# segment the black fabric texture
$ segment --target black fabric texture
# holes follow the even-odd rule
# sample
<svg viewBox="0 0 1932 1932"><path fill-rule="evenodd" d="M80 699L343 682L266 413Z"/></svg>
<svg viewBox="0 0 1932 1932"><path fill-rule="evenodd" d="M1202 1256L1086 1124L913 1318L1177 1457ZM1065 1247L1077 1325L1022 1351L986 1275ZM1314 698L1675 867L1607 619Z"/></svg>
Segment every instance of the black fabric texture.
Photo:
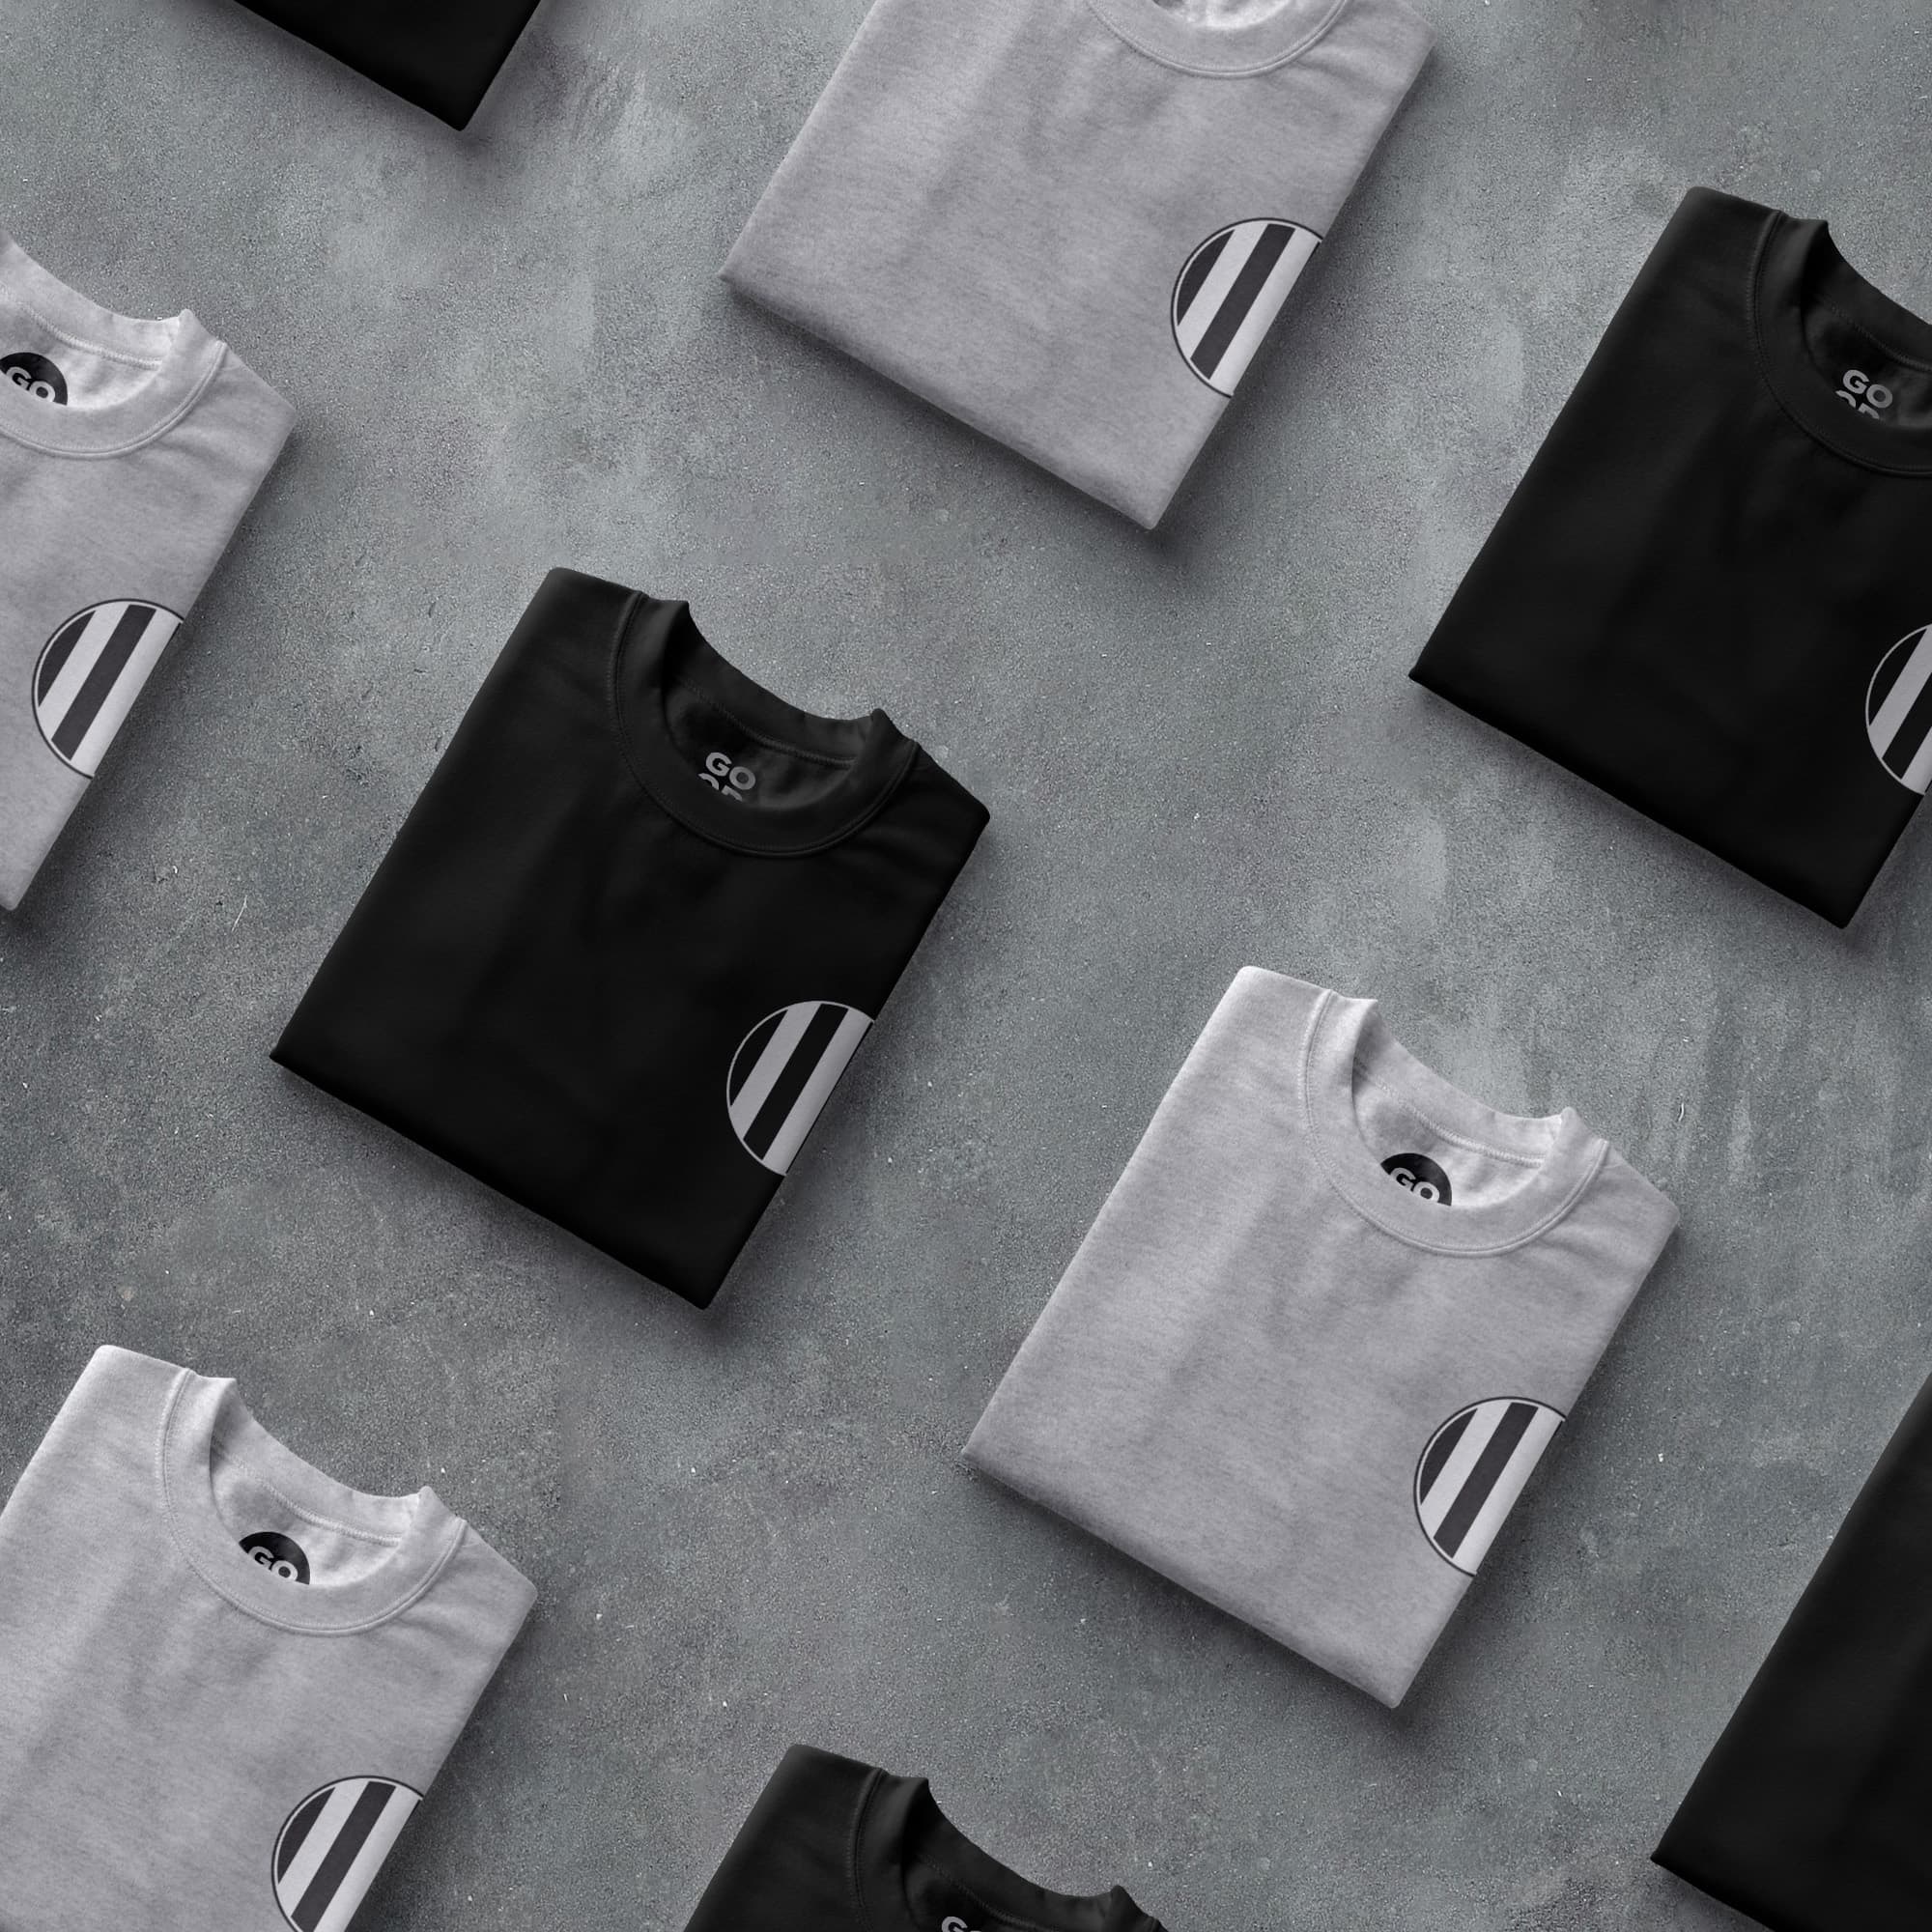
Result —
<svg viewBox="0 0 1932 1932"><path fill-rule="evenodd" d="M1776 1932L1921 1932L1932 1920L1932 1381L1913 1404L1653 1855L1659 1864Z"/></svg>
<svg viewBox="0 0 1932 1932"><path fill-rule="evenodd" d="M1932 328L1865 283L1841 259L1825 226L1698 188L1674 215L1411 673L1420 683L1837 924L1848 923L1917 806L1927 777L1911 760L1932 738L1932 707L1880 731L1882 687L1924 646L1915 676L1932 666L1932 585L1925 533L1932 525Z"/></svg>
<svg viewBox="0 0 1932 1932"><path fill-rule="evenodd" d="M1019 1877L974 1845L941 1813L923 1778L903 1777L815 1748L796 1746L786 1752L689 1921L687 1932L1161 1932L1121 1887L1086 1898L1051 1892Z"/></svg>
<svg viewBox="0 0 1932 1932"><path fill-rule="evenodd" d="M274 1060L694 1302L710 1301L972 850L987 816L982 807L885 717L817 720L766 694L710 650L686 610L570 571L554 571L530 605L274 1049Z"/></svg>
<svg viewBox="0 0 1932 1932"><path fill-rule="evenodd" d="M241 0L254 12L454 127L467 126L535 9L538 0Z"/></svg>

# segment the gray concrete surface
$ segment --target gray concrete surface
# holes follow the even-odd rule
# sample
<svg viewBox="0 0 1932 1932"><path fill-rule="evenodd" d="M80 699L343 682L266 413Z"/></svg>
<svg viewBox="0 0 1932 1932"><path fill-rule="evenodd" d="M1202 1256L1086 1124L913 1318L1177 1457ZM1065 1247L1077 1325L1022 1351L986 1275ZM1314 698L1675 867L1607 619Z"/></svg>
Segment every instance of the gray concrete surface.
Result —
<svg viewBox="0 0 1932 1932"><path fill-rule="evenodd" d="M0 926L0 1483L11 1484L94 1345L109 1339L240 1378L262 1418L307 1457L368 1488L434 1483L533 1576L541 1606L364 1916L370 1927L678 1928L783 1744L804 1738L915 1770L986 1847L1047 1884L1126 1883L1178 1932L1717 1927L1741 1924L1647 1865L1648 1850L1932 1358L1924 1252L1932 1110L1932 835L1914 834L1844 937L1426 696L1402 676L1682 189L1699 181L1833 218L1851 259L1903 300L1930 310L1932 12L1919 0L1823 9L1744 0L1428 0L1441 52L1166 529L1153 540L724 294L713 270L862 14L862 0L547 0L471 129L460 138L221 0L0 7L0 222L73 284L128 312L194 307L297 405L298 436L25 910ZM1397 1717L964 1471L955 1452L1225 981L1246 960L1379 995L1411 1046L1500 1105L1575 1104L1682 1203L1685 1227L1416 1692ZM542 572L558 561L690 598L714 639L771 686L823 710L883 703L988 802L994 828L716 1310L702 1317L274 1069L266 1052Z"/></svg>

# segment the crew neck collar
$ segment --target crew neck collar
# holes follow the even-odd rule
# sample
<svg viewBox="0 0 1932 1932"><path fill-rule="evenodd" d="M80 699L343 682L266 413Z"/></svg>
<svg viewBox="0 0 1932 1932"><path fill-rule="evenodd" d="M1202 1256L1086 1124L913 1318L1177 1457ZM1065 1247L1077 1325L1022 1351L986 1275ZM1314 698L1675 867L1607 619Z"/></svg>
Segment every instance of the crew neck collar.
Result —
<svg viewBox="0 0 1932 1932"><path fill-rule="evenodd" d="M1191 17L1158 0L1086 0L1095 14L1134 49L1170 67L1200 75L1238 76L1260 72L1291 62L1322 37L1350 4L1350 0L1284 0L1264 17L1235 25L1213 25Z"/></svg>
<svg viewBox="0 0 1932 1932"><path fill-rule="evenodd" d="M679 822L715 843L745 853L793 857L822 849L852 834L885 805L918 751L881 709L850 721L826 719L799 710L765 691L727 663L706 642L684 602L662 602L635 592L618 622L611 666L611 696L622 748L633 773L653 801ZM680 753L668 730L666 695L673 684L694 690L750 735L771 745L841 769L838 781L805 802L753 809L728 801L706 785Z"/></svg>
<svg viewBox="0 0 1932 1932"><path fill-rule="evenodd" d="M46 404L10 383L0 382L0 435L50 455L103 456L123 453L165 432L189 410L219 367L225 349L187 309L169 318L142 319L118 316L63 284L0 230L0 293L30 312L49 331L82 349L148 368L148 378L120 398L106 404Z"/></svg>
<svg viewBox="0 0 1932 1932"><path fill-rule="evenodd" d="M1751 298L1753 330L1765 378L1782 406L1808 433L1833 450L1868 468L1898 474L1932 474L1932 426L1908 429L1883 423L1848 408L1836 396L1836 384L1815 365L1807 349L1804 323L1814 303L1823 302L1903 363L1932 371L1932 326L1875 288L1844 260L1823 219L1801 219L1773 212L1758 248Z"/></svg>
<svg viewBox="0 0 1932 1932"><path fill-rule="evenodd" d="M1520 1246L1546 1232L1573 1206L1600 1170L1608 1145L1586 1128L1572 1109L1542 1119L1505 1115L1463 1093L1417 1060L1388 1031L1376 1001L1323 992L1311 1020L1304 1046L1301 1080L1308 1130L1319 1160L1330 1183L1369 1221L1413 1245L1443 1253L1487 1254ZM1356 1112L1357 1082L1372 1079L1447 1139L1521 1162L1528 1148L1543 1150L1522 1184L1497 1200L1445 1209L1394 1183L1362 1137Z"/></svg>
<svg viewBox="0 0 1932 1932"><path fill-rule="evenodd" d="M171 1392L160 1433L160 1472L164 1509L179 1548L202 1579L234 1606L269 1625L304 1634L342 1634L364 1630L401 1613L432 1584L463 1537L465 1526L427 1487L410 1496L376 1496L354 1491L310 1466L263 1429L242 1404L233 1379L205 1378L183 1369ZM215 1504L213 1465L217 1455L237 1460L298 1512L327 1524L391 1545L390 1552L373 1571L344 1583L317 1579L296 1589L248 1557Z"/></svg>
<svg viewBox="0 0 1932 1932"><path fill-rule="evenodd" d="M1162 1932L1122 1888L1085 1897L1052 1892L1025 1881L974 1845L943 1815L923 1777L902 1777L875 1770L867 1789L855 1826L852 1874L866 1932L936 1932L916 1918L907 1900L906 1880L912 1859L938 1868L985 1909L988 1918L1034 1932Z"/></svg>

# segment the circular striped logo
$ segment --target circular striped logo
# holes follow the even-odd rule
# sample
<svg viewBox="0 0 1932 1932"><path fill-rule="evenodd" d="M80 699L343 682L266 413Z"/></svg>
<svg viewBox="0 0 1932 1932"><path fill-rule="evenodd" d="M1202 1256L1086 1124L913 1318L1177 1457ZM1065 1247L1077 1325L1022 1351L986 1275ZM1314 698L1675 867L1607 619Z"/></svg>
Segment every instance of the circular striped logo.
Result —
<svg viewBox="0 0 1932 1932"><path fill-rule="evenodd" d="M1437 1553L1459 1570L1473 1577L1563 1417L1556 1408L1533 1400L1502 1398L1475 1403L1458 1411L1434 1432L1418 1462L1414 1479L1414 1507L1420 1525Z"/></svg>
<svg viewBox="0 0 1932 1932"><path fill-rule="evenodd" d="M1231 397L1321 238L1313 231L1282 219L1249 219L1222 228L1194 249L1182 267L1174 286L1171 318L1175 340L1188 365L1201 380L1223 396Z"/></svg>
<svg viewBox="0 0 1932 1932"><path fill-rule="evenodd" d="M776 1174L784 1175L871 1022L856 1009L835 1002L808 1001L785 1007L766 1016L749 1033L734 1054L727 1077L726 1105L733 1131L752 1157Z"/></svg>
<svg viewBox="0 0 1932 1932"><path fill-rule="evenodd" d="M1923 796L1932 781L1932 625L1903 638L1881 658L1868 686L1866 700L1867 734L1874 752L1889 775L1913 791Z"/></svg>
<svg viewBox="0 0 1932 1932"><path fill-rule="evenodd" d="M397 1780L360 1776L337 1780L310 1794L292 1812L279 1833L273 1854L272 1876L276 1900L284 1919L298 1932L344 1932L404 1827L421 1800L421 1794Z"/></svg>
<svg viewBox="0 0 1932 1932"><path fill-rule="evenodd" d="M34 714L43 739L64 764L91 779L161 653L183 622L180 614L155 604L133 599L99 603L76 613L59 628L43 648L35 668L32 688Z"/></svg>

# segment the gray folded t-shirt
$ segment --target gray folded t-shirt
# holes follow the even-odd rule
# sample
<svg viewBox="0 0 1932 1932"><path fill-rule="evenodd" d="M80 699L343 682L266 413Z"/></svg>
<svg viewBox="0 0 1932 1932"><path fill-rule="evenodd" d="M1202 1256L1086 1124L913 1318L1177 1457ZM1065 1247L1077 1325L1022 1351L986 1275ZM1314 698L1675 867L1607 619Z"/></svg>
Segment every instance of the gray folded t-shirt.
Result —
<svg viewBox="0 0 1932 1932"><path fill-rule="evenodd" d="M294 415L282 398L188 312L154 321L118 316L67 287L0 233L0 908L14 910L87 787L161 654L169 646L290 433Z"/></svg>
<svg viewBox="0 0 1932 1932"><path fill-rule="evenodd" d="M723 266L727 282L1151 528L1160 518L1426 60L1433 31L1397 0L878 0Z"/></svg>
<svg viewBox="0 0 1932 1932"><path fill-rule="evenodd" d="M528 1581L427 1489L393 1498L357 1493L310 1467L259 1427L233 1385L113 1347L94 1355L0 1513L0 1925L25 1932L168 1931L292 1925L299 1932L343 1932L524 1621L534 1596Z"/></svg>
<svg viewBox="0 0 1932 1932"><path fill-rule="evenodd" d="M1542 1120L1506 1116L1467 1096L1416 1061L1389 1034L1375 1004L1248 967L1228 990L966 1446L970 1463L1110 1542L1392 1707L1402 1700L1675 1225L1676 1208L1570 1111Z"/></svg>

